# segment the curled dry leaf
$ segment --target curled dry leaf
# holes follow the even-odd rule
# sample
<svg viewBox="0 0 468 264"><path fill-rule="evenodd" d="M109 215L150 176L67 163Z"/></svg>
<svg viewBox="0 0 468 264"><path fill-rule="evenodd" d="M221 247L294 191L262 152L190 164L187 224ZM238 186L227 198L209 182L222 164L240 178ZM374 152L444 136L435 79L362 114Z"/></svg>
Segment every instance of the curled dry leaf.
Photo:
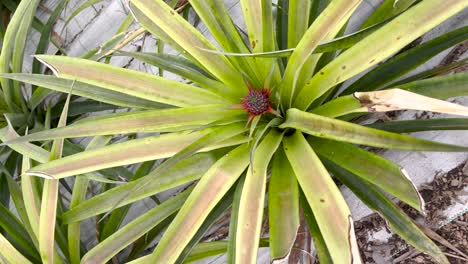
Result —
<svg viewBox="0 0 468 264"><path fill-rule="evenodd" d="M356 99L360 101L362 107L367 107L369 112L381 112L399 110L419 110L443 113L468 116L468 107L463 106L448 102L428 97L396 88L387 90L371 92L355 92L353 95Z"/></svg>

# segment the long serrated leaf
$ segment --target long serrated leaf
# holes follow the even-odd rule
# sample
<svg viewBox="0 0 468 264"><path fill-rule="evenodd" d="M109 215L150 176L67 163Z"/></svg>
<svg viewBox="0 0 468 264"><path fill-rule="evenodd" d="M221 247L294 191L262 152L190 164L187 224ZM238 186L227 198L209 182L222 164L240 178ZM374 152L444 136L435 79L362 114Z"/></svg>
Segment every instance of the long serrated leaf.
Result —
<svg viewBox="0 0 468 264"><path fill-rule="evenodd" d="M280 144L283 137L281 132L272 129L261 142L259 146L255 151L253 155L253 164L251 163L247 173L240 200L238 220L236 234L236 242L235 259L236 263L256 263L258 246L258 241L260 238L264 207L264 203L266 188L267 172L268 166L273 155Z"/></svg>
<svg viewBox="0 0 468 264"><path fill-rule="evenodd" d="M129 95L124 93L118 92L81 82L57 77L49 75L28 74L22 73L16 74L0 74L1 77L7 78L35 85L40 86L33 95L29 103L31 108L34 109L47 97L50 91L46 90L44 93L45 88L64 93L70 93L92 99L98 101L124 107L144 108L149 109L169 107L167 105ZM75 81L73 90L70 89L71 85Z"/></svg>
<svg viewBox="0 0 468 264"><path fill-rule="evenodd" d="M35 54L41 54L45 53L49 43L50 38L53 32L53 27L54 25L57 21L59 17L69 0L61 0L58 4L54 9L42 30L40 38L36 48ZM35 60L34 59L32 66L32 73L41 73L40 65L39 61Z"/></svg>
<svg viewBox="0 0 468 264"><path fill-rule="evenodd" d="M395 16L402 12L412 5L417 0L385 0L369 17L363 24L360 28L364 28L373 25L391 17Z"/></svg>
<svg viewBox="0 0 468 264"><path fill-rule="evenodd" d="M184 160L190 157L204 148L208 147L208 146L233 137L240 134L245 132L246 129L240 126L232 125L231 126L227 126L216 128L204 135L187 146L180 150L174 155L156 168L152 173L159 174L164 172L178 164L179 162ZM130 190L128 196L133 192L138 192L140 189ZM116 201L116 205L117 207L120 201ZM151 179L145 179L150 183Z"/></svg>
<svg viewBox="0 0 468 264"><path fill-rule="evenodd" d="M340 141L377 147L407 150L434 151L444 151L448 152L453 151L467 151L468 147L447 144L426 140L420 139L370 128L355 124L339 120L329 118L305 112L293 108L288 110L286 120L279 128L295 128L314 136Z"/></svg>
<svg viewBox="0 0 468 264"><path fill-rule="evenodd" d="M251 1L245 0L241 0L240 4L242 12L247 29L247 33L250 47L253 52L263 52L274 51L276 46L274 36L272 8L272 0L266 0L261 1L257 0ZM261 81L265 82L271 74L272 80L271 86L273 86L280 82L281 78L278 66L276 60L264 58L256 60L256 70ZM274 71L270 74L271 68Z"/></svg>
<svg viewBox="0 0 468 264"><path fill-rule="evenodd" d="M10 263L16 263L32 264L32 262L30 261L19 252L1 233L0 235L0 247L2 248L2 252L1 250L0 253L1 258Z"/></svg>
<svg viewBox="0 0 468 264"><path fill-rule="evenodd" d="M3 173L3 177L6 181L7 189L5 192L12 201L18 214L19 218L22 222L26 231L36 247L37 243L36 237L30 222L25 204L26 204L21 189L20 184L17 183L13 177L10 172L14 172L20 160L21 160L18 154L13 152L5 161L5 165L0 164L0 174ZM9 202L5 204L3 205L9 205Z"/></svg>
<svg viewBox="0 0 468 264"><path fill-rule="evenodd" d="M445 75L451 71L458 68L462 67L466 65L468 61L468 58L465 58L453 63L451 63L447 65L443 65L432 68L431 69L425 70L419 73L411 75L410 76L389 84L383 87L382 89L388 88L391 87L400 87L407 84L417 82L424 79L438 76L443 75Z"/></svg>
<svg viewBox="0 0 468 264"><path fill-rule="evenodd" d="M216 91L220 93L227 89L225 84L210 78L205 71L189 60L180 56L173 55L169 54L159 53L126 52L120 51L115 54L121 56L119 55L129 56L157 67L160 69L174 73L178 75L183 78L190 80L198 84L202 87L209 90Z"/></svg>
<svg viewBox="0 0 468 264"><path fill-rule="evenodd" d="M207 233L219 220L232 204L235 189L234 185L224 196L212 210L191 240L188 244L184 249L175 263L185 263L190 261L193 257L192 253L200 243L199 243L204 237ZM198 251L198 256L202 255L200 251Z"/></svg>
<svg viewBox="0 0 468 264"><path fill-rule="evenodd" d="M205 37L184 19L180 16L162 0L130 0L130 8L133 10L137 9L151 20L172 39L199 62L207 70L218 79L229 85L229 89L223 92L237 98L242 97L247 90L240 73L236 71L230 62L223 55L209 54L203 51L199 48L212 49L216 49L214 45L208 41ZM135 12L133 14L139 14ZM138 15L136 18L139 19Z"/></svg>
<svg viewBox="0 0 468 264"><path fill-rule="evenodd" d="M311 208L302 190L300 192L300 205L302 209L304 217L306 221L310 234L313 238L315 250L317 254L320 263L333 263L333 262L330 256L330 252L328 250L325 242L316 221L315 217Z"/></svg>
<svg viewBox="0 0 468 264"><path fill-rule="evenodd" d="M363 180L346 170L345 170L330 162L325 160L326 167L331 170L337 178L354 192L366 205L382 214L388 223L391 229L417 249L429 254L435 258L438 262L448 264L448 260L434 242L427 238L424 234L401 209L396 206L386 195L373 185Z"/></svg>
<svg viewBox="0 0 468 264"><path fill-rule="evenodd" d="M11 242L20 252L33 260L38 261L41 259L33 243L29 237L27 232L22 225L22 223L17 219L15 215L11 212L4 206L0 203L0 227L9 237ZM0 255L3 251L3 247L0 251Z"/></svg>
<svg viewBox="0 0 468 264"><path fill-rule="evenodd" d="M126 217L132 205L127 205L113 211L109 217L105 222L103 227L99 233L100 239L101 240L105 239L111 235L118 230L123 221ZM142 163L135 172L129 181L134 181L140 178L149 174L154 166L158 161L148 161ZM160 204L159 199L154 195L150 197L156 204ZM169 218L164 221L160 224L164 224ZM132 252L135 252L135 247L133 247ZM153 230L158 228L156 226ZM149 236L150 234L144 235ZM155 231L150 231L151 233Z"/></svg>
<svg viewBox="0 0 468 264"><path fill-rule="evenodd" d="M321 233L331 255L333 262L338 263L361 263L360 257L356 242L351 214L347 205L339 190L325 168L300 131L296 131L293 135L285 138L283 144L286 155L297 178L299 184L304 192L305 197L313 212ZM333 254L338 252L340 254Z"/></svg>
<svg viewBox="0 0 468 264"><path fill-rule="evenodd" d="M440 119L428 119L406 120L386 122L380 122L367 125L366 126L377 129L391 132L402 133L407 133L423 131L448 130L468 130L468 118L442 118Z"/></svg>
<svg viewBox="0 0 468 264"><path fill-rule="evenodd" d="M375 90L421 65L443 51L458 43L462 42L468 39L468 26L466 26L461 28L454 30L439 37L435 38L407 51L397 55L386 61L370 71L346 88L341 94L350 94L357 91L362 92Z"/></svg>
<svg viewBox="0 0 468 264"><path fill-rule="evenodd" d="M190 253L186 260L182 263L192 263L199 260L206 258L210 256L218 255L225 252L228 245L227 241L214 241L210 242L203 242L196 245ZM138 264L147 263L151 256L147 255L147 256L142 257L131 262L128 262L128 264ZM259 247L267 247L270 245L266 239L261 239L259 242Z"/></svg>
<svg viewBox="0 0 468 264"><path fill-rule="evenodd" d="M231 210L229 229L229 233L227 249L227 263L232 264L236 263L235 259L236 255L235 256L236 244L237 225L238 221L239 213L240 200L245 180L245 173L239 179L235 189L234 194Z"/></svg>
<svg viewBox="0 0 468 264"><path fill-rule="evenodd" d="M401 89L405 90L430 97L444 100L449 98L468 95L468 73L458 73L416 81L411 82L397 86Z"/></svg>
<svg viewBox="0 0 468 264"><path fill-rule="evenodd" d="M272 161L272 169L268 191L268 205L270 232L270 258L274 261L280 262L288 257L294 244L299 226L299 191L297 181L293 171L288 161L283 149L278 149Z"/></svg>
<svg viewBox="0 0 468 264"><path fill-rule="evenodd" d="M30 134L7 143L6 144L30 141L39 141L58 138L60 137L65 138L83 137L101 135L109 135L135 133L170 132L176 131L190 127L197 127L214 122L222 118L231 117L244 113L240 110L233 110L226 106L218 105L213 105L209 106L201 106L161 110L145 111L122 113L111 114L100 117L93 117L81 120L77 123L61 128L52 129Z"/></svg>
<svg viewBox="0 0 468 264"><path fill-rule="evenodd" d="M76 264L80 263L81 255L81 230L80 223L70 223L67 228L68 246L70 261L71 264ZM71 197L69 206L70 210L76 207L85 200L89 181L89 179L85 176L81 177L76 177L73 186L72 196ZM100 147L106 145L110 141L111 137L104 137L102 136L93 138L86 148L88 150Z"/></svg>
<svg viewBox="0 0 468 264"><path fill-rule="evenodd" d="M309 61L311 54L321 41L326 40L335 36L346 22L361 1L362 0L339 0L337 1L332 1L327 7L313 23L301 39L290 58L284 74L284 79L281 94L283 106L289 108L292 104L295 97L302 87L303 84L297 82L305 64L313 69L316 61ZM319 57L314 57L313 60L315 60Z"/></svg>
<svg viewBox="0 0 468 264"><path fill-rule="evenodd" d="M34 177L21 177L21 186L22 192L24 199L26 212L34 235L32 237L33 240L38 247L37 239L39 234L39 219L40 203L41 197L39 191L36 187L38 183L38 178ZM21 170L21 173L23 173L30 168L30 158L23 154Z"/></svg>
<svg viewBox="0 0 468 264"><path fill-rule="evenodd" d="M21 154L29 157L39 162L43 163L47 162L50 156L50 153L42 148L39 147L30 143L16 143L18 144L13 144L9 146L12 149ZM19 136L13 128L9 125L10 126L0 129L0 139L4 142L18 138Z"/></svg>
<svg viewBox="0 0 468 264"><path fill-rule="evenodd" d="M44 182L41 207L40 207L38 235L39 249L43 263L62 263L61 259L55 259L55 231L57 211L57 205L59 197L59 180L55 179L46 179ZM54 141L52 146L50 160L60 159L62 156L64 140L62 137ZM68 96L58 123L57 127L62 127L66 125L68 115L68 108L71 96L71 93Z"/></svg>
<svg viewBox="0 0 468 264"><path fill-rule="evenodd" d="M378 112L385 112L399 110L414 110L436 112L464 116L468 116L468 107L453 103L447 102L397 88L371 92L356 92L352 95L341 96L311 111L312 113L328 117L338 117L353 113ZM460 88L456 86L447 87L444 97L468 95L468 90L464 86ZM434 87L428 86L427 89L419 89L429 94L434 90Z"/></svg>
<svg viewBox="0 0 468 264"><path fill-rule="evenodd" d="M135 97L176 106L185 106L205 104L217 104L230 101L212 92L179 82L140 72L100 63L88 60L63 56L37 55L35 57L46 65L59 77L86 83L92 85L98 86L104 89L126 94Z"/></svg>
<svg viewBox="0 0 468 264"><path fill-rule="evenodd" d="M311 1L290 0L288 6L288 25L287 48L294 48L300 41L305 34L309 26L309 14L311 6Z"/></svg>
<svg viewBox="0 0 468 264"><path fill-rule="evenodd" d="M217 41L225 51L229 52L250 53L250 51L246 45L239 32L236 25L234 24L228 11L223 1L211 0L206 1L200 0L191 1L192 7L204 22ZM246 58L232 58L231 61L246 74L246 77L253 86L261 86L264 80L260 80L256 69L254 60Z"/></svg>
<svg viewBox="0 0 468 264"><path fill-rule="evenodd" d="M65 224L79 221L111 210L114 206L116 201L121 200L123 196L127 198L118 205L123 206L150 196L198 179L211 167L216 160L217 156L210 153L200 153L180 163L164 173L158 174L151 173L142 178L117 187L95 196L81 203L65 213L60 217ZM153 180L148 182L145 178L152 178ZM138 189L138 192L130 192L133 189ZM130 195L126 197L129 191Z"/></svg>
<svg viewBox="0 0 468 264"><path fill-rule="evenodd" d="M322 69L311 79L298 95L294 103L294 107L305 110L309 107L314 100L318 98L336 85L375 65L402 48L418 37L450 17L464 9L468 4L463 1L453 0L448 1L442 0L425 0L416 5L364 39L346 51ZM439 9L442 4L444 9Z"/></svg>
<svg viewBox="0 0 468 264"><path fill-rule="evenodd" d="M111 145L101 148L80 153L34 167L28 173L38 176L48 177L57 179L70 176L81 174L98 170L146 161L171 157L181 150L188 146L208 133L208 131L204 130L191 133L174 133L148 137ZM132 156L127 154L132 152Z"/></svg>
<svg viewBox="0 0 468 264"><path fill-rule="evenodd" d="M123 227L93 248L84 255L81 260L82 263L105 263L127 246L149 231L158 224L178 210L184 203L190 193L189 189L183 193L179 194L148 211L138 217Z"/></svg>
<svg viewBox="0 0 468 264"><path fill-rule="evenodd" d="M263 1L251 1L241 0L240 2L243 14L244 19L247 27L249 42L253 51L271 51L274 49L274 45L273 24L271 18L271 0Z"/></svg>
<svg viewBox="0 0 468 264"><path fill-rule="evenodd" d="M248 165L249 159L248 151L249 147L245 144L227 154L212 166L203 176L163 236L155 250L148 259L148 263L160 263L162 262L171 263L175 262L184 249L210 212L224 195L231 187Z"/></svg>
<svg viewBox="0 0 468 264"><path fill-rule="evenodd" d="M384 25L384 23L383 23L343 36L339 37L326 41L322 42L313 50L312 54L317 54L335 51L348 48L352 46L356 43L363 39ZM206 50L204 51L218 54L222 54L229 57L269 57L274 58L289 57L294 52L295 48L285 48L280 50L267 52L244 53L232 52L226 52L218 51Z"/></svg>
<svg viewBox="0 0 468 264"><path fill-rule="evenodd" d="M2 51L0 55L0 73L17 72L21 72L22 70L24 52L26 44L26 39L34 17L36 9L39 4L40 0L32 0L30 1L21 1L15 11L13 16L10 21L2 43ZM10 111L16 110L20 107L24 107L24 100L22 96L21 90L18 82L11 83L10 81L0 77L0 82L8 107Z"/></svg>
<svg viewBox="0 0 468 264"><path fill-rule="evenodd" d="M377 155L350 144L329 140L317 138L309 138L308 142L310 143L312 147L318 154L336 163L357 175L363 179L379 187L418 210L424 212L424 201L418 192L416 187L403 168L392 162Z"/></svg>

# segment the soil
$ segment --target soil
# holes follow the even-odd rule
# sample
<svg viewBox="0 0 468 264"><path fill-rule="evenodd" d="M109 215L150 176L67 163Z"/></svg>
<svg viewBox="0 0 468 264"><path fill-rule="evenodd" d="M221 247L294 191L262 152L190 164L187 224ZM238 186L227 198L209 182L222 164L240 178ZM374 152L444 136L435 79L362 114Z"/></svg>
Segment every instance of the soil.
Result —
<svg viewBox="0 0 468 264"><path fill-rule="evenodd" d="M434 231L460 252L455 252L436 241L449 260L453 264L464 264L468 263L467 254L468 256L468 208L465 202L459 201L458 197L467 195L466 189L468 186L468 163L459 166L448 172L447 174L436 176L432 183L421 187L420 191L426 203L426 218L413 209L406 205L399 204L402 209L412 218L420 224ZM397 263L406 264L423 263L428 264L437 263L429 256L419 252L407 244L400 238L396 235L389 235L389 238L380 240L375 238L377 232L384 235L391 232L387 227L385 222L378 214L374 214L355 222L355 227L363 261L365 263ZM461 210L458 210L453 216L446 216L442 213L457 201L463 205Z"/></svg>

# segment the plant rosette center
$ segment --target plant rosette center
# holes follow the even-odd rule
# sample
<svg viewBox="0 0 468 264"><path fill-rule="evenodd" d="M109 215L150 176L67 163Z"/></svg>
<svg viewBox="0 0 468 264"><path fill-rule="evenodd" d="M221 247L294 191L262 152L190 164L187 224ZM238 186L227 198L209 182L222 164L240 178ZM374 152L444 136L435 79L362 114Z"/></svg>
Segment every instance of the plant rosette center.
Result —
<svg viewBox="0 0 468 264"><path fill-rule="evenodd" d="M242 105L241 103L242 108L246 110L249 115L248 122L250 124L251 120L257 116L262 115L266 113L272 113L277 115L277 112L272 108L272 104L270 100L271 90L266 88L259 89L255 89L249 85L248 86L249 90L246 96L242 98Z"/></svg>

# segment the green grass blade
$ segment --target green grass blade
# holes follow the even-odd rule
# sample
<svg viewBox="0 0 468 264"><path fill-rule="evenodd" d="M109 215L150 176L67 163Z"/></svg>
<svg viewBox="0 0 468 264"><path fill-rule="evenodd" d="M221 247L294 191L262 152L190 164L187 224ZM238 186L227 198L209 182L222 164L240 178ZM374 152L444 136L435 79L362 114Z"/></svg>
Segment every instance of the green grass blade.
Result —
<svg viewBox="0 0 468 264"><path fill-rule="evenodd" d="M240 200L238 216L238 220L236 234L236 242L235 259L236 263L256 263L258 247L258 242L260 238L264 207L264 203L266 188L267 172L268 166L273 155L280 144L283 137L281 132L272 129L264 138L256 149L253 155L253 160L248 169Z"/></svg>
<svg viewBox="0 0 468 264"><path fill-rule="evenodd" d="M468 150L468 147L452 145L425 140L379 130L373 129L343 121L320 116L310 113L303 112L296 109L288 109L286 121L279 128L293 128L301 130L306 133L315 136L340 141L377 147L407 150L432 151L442 151L446 152L455 151L462 152Z"/></svg>
<svg viewBox="0 0 468 264"><path fill-rule="evenodd" d="M156 102L133 96L120 92L118 92L74 80L60 78L48 75L29 74L20 73L16 74L0 74L0 77L2 77L35 85L40 86L33 94L29 103L31 108L34 109L49 95L49 90L42 92L44 89L42 87L55 91L86 97L98 101L123 107L143 108L150 109L168 107L168 105L157 103ZM73 90L70 89L71 85L74 82Z"/></svg>
<svg viewBox="0 0 468 264"><path fill-rule="evenodd" d="M0 236L0 246L2 250L0 254L1 259L6 261L9 263L17 263L32 264L32 262L30 261L19 252L1 233Z"/></svg>
<svg viewBox="0 0 468 264"><path fill-rule="evenodd" d="M443 252L439 249L437 245L428 238L412 221L403 211L399 208L383 193L375 186L361 179L348 171L343 169L328 161L325 161L325 163L338 179L348 187L368 206L372 209L378 211L386 220L390 228L396 233L417 249L434 257L438 262L447 264L449 263Z"/></svg>
<svg viewBox="0 0 468 264"><path fill-rule="evenodd" d="M174 263L190 241L211 211L235 182L247 166L249 161L248 146L244 144L229 153L215 163L203 176L173 221L160 241L154 252L149 256L148 263Z"/></svg>
<svg viewBox="0 0 468 264"><path fill-rule="evenodd" d="M184 203L190 192L191 191L185 191L185 192L177 195L141 215L126 225L86 253L81 260L82 263L105 263L118 253L123 249L148 232L158 224L178 210Z"/></svg>
<svg viewBox="0 0 468 264"><path fill-rule="evenodd" d="M326 66L315 75L301 91L298 95L294 103L294 107L304 110L308 108L313 101L318 98L339 83L343 82L378 63L396 52L418 37L427 32L447 19L464 9L467 5L464 1L452 0L448 1L442 0L426 0L421 2L396 18L389 22L384 26L363 40L356 44ZM443 10L439 7L443 5Z"/></svg>
<svg viewBox="0 0 468 264"><path fill-rule="evenodd" d="M345 89L342 94L350 94L357 91L373 91L390 82L421 65L435 56L439 53L455 45L468 39L468 25L445 34L437 38L433 39L407 51L397 55L386 61L367 73Z"/></svg>
<svg viewBox="0 0 468 264"><path fill-rule="evenodd" d="M120 201L122 198L126 198L118 206L123 206L161 192L181 185L198 179L212 166L218 157L210 153L201 153L181 162L166 172L159 174L152 173L142 178L114 188L103 193L95 196L81 203L69 211L65 212L61 217L62 221L66 224L80 221L93 216L107 212L115 206L115 201ZM138 189L139 192L129 192L134 189ZM147 178L152 178L152 181L147 182Z"/></svg>
<svg viewBox="0 0 468 264"><path fill-rule="evenodd" d="M209 91L179 82L140 72L121 68L88 60L61 56L39 55L35 57L51 68L58 77L74 80L92 85L99 86L104 89L126 94L136 97L161 103L177 106L186 106L204 104L215 104L228 101L220 96Z"/></svg>
<svg viewBox="0 0 468 264"><path fill-rule="evenodd" d="M83 137L101 135L109 135L135 133L170 132L178 131L190 127L199 127L216 121L223 118L236 116L243 113L242 110L229 110L227 106L215 105L213 106L202 106L162 110L144 111L111 114L98 117L99 118L92 117L87 119L83 119L76 123L63 128L58 128L39 132L28 135L7 143L14 143L30 141L39 141L58 138L66 138Z"/></svg>
<svg viewBox="0 0 468 264"><path fill-rule="evenodd" d="M324 157L352 172L363 179L381 188L417 210L423 212L424 210L424 202L416 187L403 168L396 164L373 153L347 143L338 142L330 140L315 138L310 138L308 141L319 156Z"/></svg>
<svg viewBox="0 0 468 264"><path fill-rule="evenodd" d="M400 121L382 122L365 125L368 127L381 130L398 133L407 133L425 131L448 130L468 130L468 118L444 118L440 119L428 119L408 120Z"/></svg>
<svg viewBox="0 0 468 264"><path fill-rule="evenodd" d="M297 182L293 171L288 161L283 149L279 149L273 158L272 169L268 191L268 206L270 230L270 255L272 260L280 261L284 259L289 255L295 241L300 222L299 217L299 191Z"/></svg>
<svg viewBox="0 0 468 264"><path fill-rule="evenodd" d="M289 108L292 104L295 97L302 87L303 84L299 83L298 84L299 76L304 68L305 67L313 69L318 58L317 56L310 59L311 54L321 41L329 39L334 37L344 25L355 9L362 0L339 0L337 1L332 1L327 7L309 28L296 47L290 58L284 74L284 79L281 94L283 106Z"/></svg>
<svg viewBox="0 0 468 264"><path fill-rule="evenodd" d="M237 72L227 58L221 55L211 54L202 51L201 48L215 50L215 46L210 42L198 31L183 18L180 16L171 8L161 0L151 1L153 0L130 0L130 8L133 10L138 10L145 15L188 53L196 59L199 63L203 65L205 69L216 77L216 78L229 85L230 89L224 92L229 94L234 98L241 98L247 90L241 75ZM138 14L136 11L134 14ZM136 18L139 19L138 15Z"/></svg>
<svg viewBox="0 0 468 264"><path fill-rule="evenodd" d="M292 136L286 137L283 142L286 155L297 178L299 184L304 192L307 201L313 212L319 228L334 263L359 263L360 257L356 242L351 214L347 205L339 190L325 168L300 131L296 131Z"/></svg>

